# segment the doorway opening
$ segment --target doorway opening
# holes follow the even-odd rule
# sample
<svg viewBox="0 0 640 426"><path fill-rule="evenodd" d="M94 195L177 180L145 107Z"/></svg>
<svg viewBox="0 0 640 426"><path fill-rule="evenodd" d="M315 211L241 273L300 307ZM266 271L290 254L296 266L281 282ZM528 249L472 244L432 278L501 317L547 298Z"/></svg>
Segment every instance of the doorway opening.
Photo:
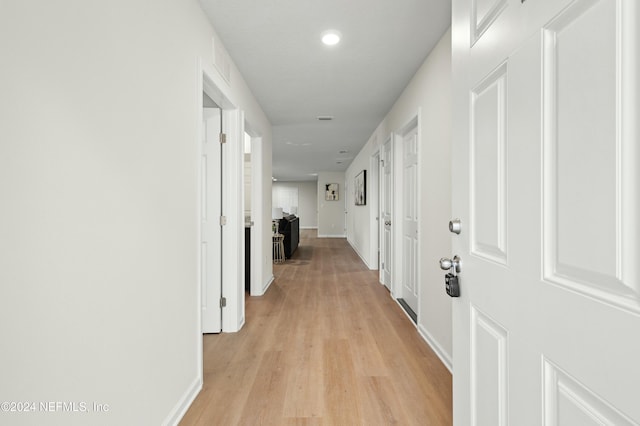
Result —
<svg viewBox="0 0 640 426"><path fill-rule="evenodd" d="M261 279L264 268L263 264L264 242L265 238L263 234L265 227L262 219L265 214L265 210L262 193L262 139L252 129L250 123L244 122L243 184L244 240L245 244L244 267L245 275L244 286L245 294L256 296L264 295L264 290Z"/></svg>
<svg viewBox="0 0 640 426"><path fill-rule="evenodd" d="M252 228L254 224L252 213L252 175L252 160L251 137L245 130L244 137L244 147L243 170L244 183L243 206L244 217L245 237L245 260L245 292L250 293L251 289L251 254Z"/></svg>

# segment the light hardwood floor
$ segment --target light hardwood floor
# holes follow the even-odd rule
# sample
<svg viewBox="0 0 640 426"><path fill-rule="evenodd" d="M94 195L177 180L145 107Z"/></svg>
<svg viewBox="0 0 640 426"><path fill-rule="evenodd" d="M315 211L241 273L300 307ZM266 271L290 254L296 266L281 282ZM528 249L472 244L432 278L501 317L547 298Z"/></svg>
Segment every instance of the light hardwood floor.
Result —
<svg viewBox="0 0 640 426"><path fill-rule="evenodd" d="M274 265L275 280L263 297L246 297L246 326L236 334L204 335L204 388L183 419L181 425L446 425L452 424L451 375L418 333L415 327L378 281L378 273L367 268L344 239L316 239L314 231L303 231L299 248L291 259L280 265Z"/></svg>

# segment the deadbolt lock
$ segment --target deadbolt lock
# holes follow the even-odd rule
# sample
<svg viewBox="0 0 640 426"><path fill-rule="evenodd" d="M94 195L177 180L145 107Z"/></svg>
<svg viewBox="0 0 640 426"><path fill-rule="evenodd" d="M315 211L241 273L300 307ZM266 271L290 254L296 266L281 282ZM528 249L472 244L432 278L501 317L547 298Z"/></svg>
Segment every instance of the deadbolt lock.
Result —
<svg viewBox="0 0 640 426"><path fill-rule="evenodd" d="M456 234L460 234L461 230L461 223L460 219L454 219L449 222L449 231Z"/></svg>

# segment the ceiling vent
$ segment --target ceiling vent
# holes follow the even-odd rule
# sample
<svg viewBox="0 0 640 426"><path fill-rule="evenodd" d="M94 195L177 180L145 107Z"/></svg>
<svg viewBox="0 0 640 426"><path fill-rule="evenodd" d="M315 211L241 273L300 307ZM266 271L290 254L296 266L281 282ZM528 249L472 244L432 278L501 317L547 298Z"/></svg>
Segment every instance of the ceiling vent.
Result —
<svg viewBox="0 0 640 426"><path fill-rule="evenodd" d="M317 119L320 121L329 121L333 120L334 117L332 116L328 116L328 115L326 116L317 116Z"/></svg>

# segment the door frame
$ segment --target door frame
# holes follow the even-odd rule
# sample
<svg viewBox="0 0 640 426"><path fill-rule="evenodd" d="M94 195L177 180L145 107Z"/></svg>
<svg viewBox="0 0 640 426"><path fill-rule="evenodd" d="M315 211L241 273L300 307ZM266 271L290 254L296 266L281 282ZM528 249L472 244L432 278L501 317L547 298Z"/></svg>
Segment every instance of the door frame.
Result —
<svg viewBox="0 0 640 426"><path fill-rule="evenodd" d="M200 57L197 66L197 82L195 93L195 105L194 112L196 127L196 154L194 158L198 172L195 177L197 182L196 211L198 216L202 206L200 174L201 138L204 131L201 118L202 110L202 94L205 93L221 108L223 116L223 130L227 136L227 142L222 149L222 160L227 167L223 169L222 184L223 188L222 213L227 219L227 224L222 227L222 264L227 266L222 270L222 296L226 298L226 306L222 310L222 332L235 332L242 328L244 321L244 242L243 234L244 228L242 189L243 181L242 176L243 146L241 138L244 134L244 123L243 114L232 102L226 92L228 85L215 69ZM198 218L196 233L196 253L198 253L196 265L197 323L195 335L200 378L203 378L203 357L201 315L201 307L202 299L200 270L201 266L200 253L200 241L201 227Z"/></svg>
<svg viewBox="0 0 640 426"><path fill-rule="evenodd" d="M394 188L403 189L397 192L401 195L394 198L392 227L396 222L394 237L395 245L392 274L392 294L396 302L402 297L403 277L403 271L402 267L404 258L403 245L402 239L404 234L403 218L404 212L404 200L406 196L404 189L404 137L415 128L417 135L417 181L414 195L417 199L422 190L421 178L422 174L420 157L421 131L421 108L409 117L399 129L393 132L393 141L394 171ZM416 263L416 280L418 289L417 302L415 313L417 318L414 324L416 328L420 321L421 289L421 270ZM417 201L418 235L420 235L420 224L422 216L420 202ZM419 236L416 256L419 261L422 249ZM409 314L403 308L403 312L410 318Z"/></svg>

